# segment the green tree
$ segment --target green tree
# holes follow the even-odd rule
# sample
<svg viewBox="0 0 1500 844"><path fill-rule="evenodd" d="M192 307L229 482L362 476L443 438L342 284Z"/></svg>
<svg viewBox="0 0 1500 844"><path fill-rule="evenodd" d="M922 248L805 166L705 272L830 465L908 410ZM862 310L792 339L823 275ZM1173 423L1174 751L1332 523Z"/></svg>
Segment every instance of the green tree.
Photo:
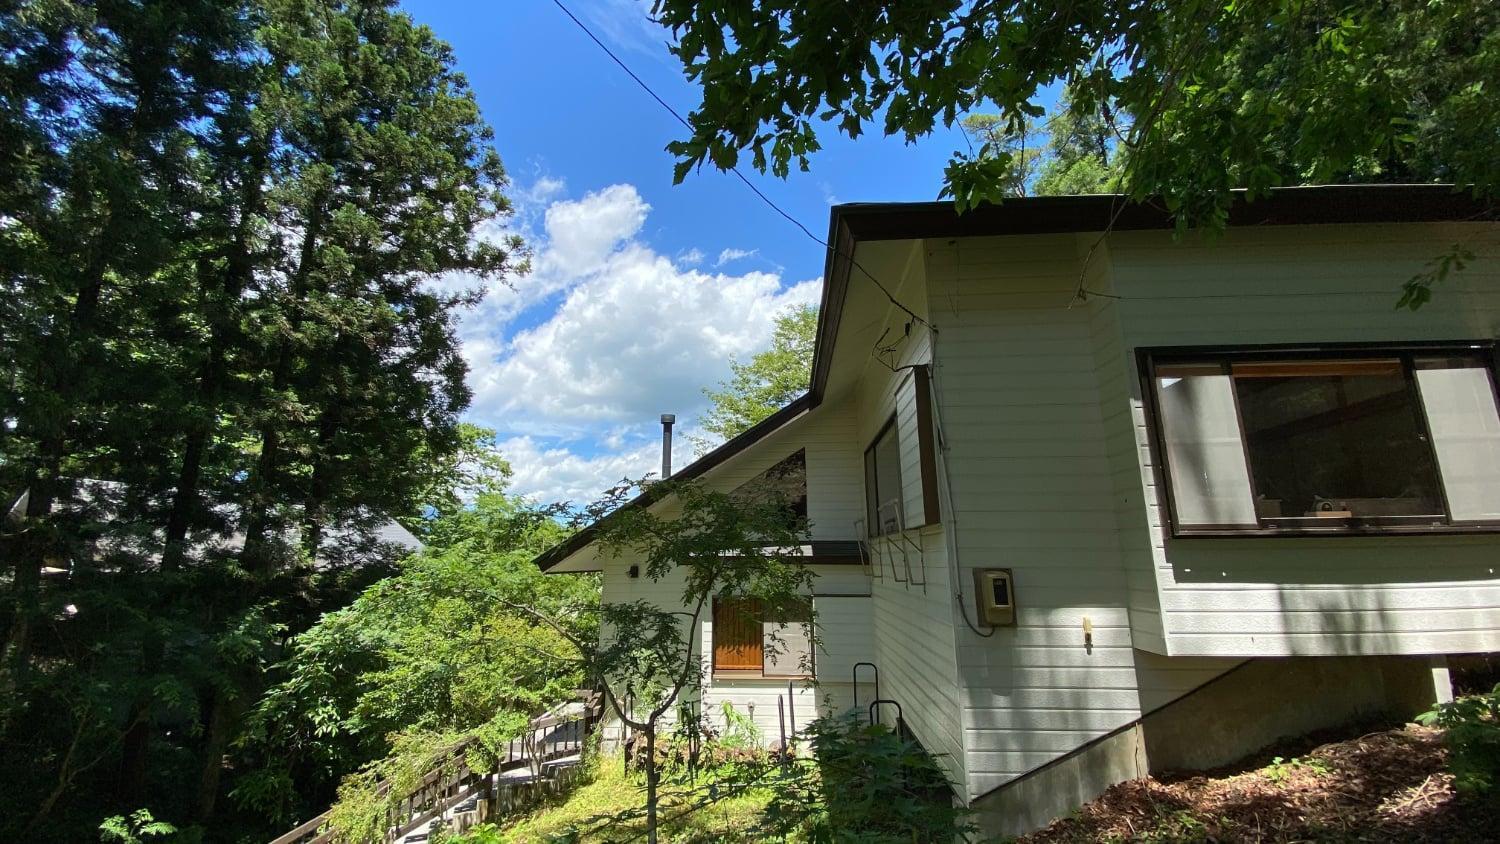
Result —
<svg viewBox="0 0 1500 844"><path fill-rule="evenodd" d="M1035 193L1042 195L1071 195L1116 192L1119 188L1119 147L1117 129L1110 120L1105 119L1103 105L1093 112L1079 113L1071 104L1071 93L1065 90L1056 109L1047 121L1048 142L1044 160L1035 185Z"/></svg>
<svg viewBox="0 0 1500 844"><path fill-rule="evenodd" d="M870 125L912 141L979 109L990 108L1010 119L1042 117L1041 93L1059 81L1070 90L1068 109L1079 123L1098 117L1122 131L1121 189L1137 199L1160 194L1182 224L1222 224L1237 187L1254 197L1277 185L1346 180L1451 181L1491 198L1500 184L1500 158L1492 154L1500 123L1492 93L1500 82L1500 10L1488 0L1404 0L1377 3L1291 0L1141 4L1108 0L1063 5L1025 2L810 4L777 0L749 5L731 0L655 0L653 12L675 34L674 50L688 78L701 84L701 101L688 117L691 134L668 147L678 156L677 179L705 163L727 169L747 152L754 166L783 176L819 149L820 123L853 138ZM999 158L959 152L946 170L944 191L962 208L1005 197L1005 167ZM1116 115L1134 116L1126 128Z"/></svg>
<svg viewBox="0 0 1500 844"><path fill-rule="evenodd" d="M7 758L33 761L6 769L0 829L14 837L77 840L153 793L152 809L177 822L195 816L214 830L226 754L246 710L267 683L286 639L390 569L388 554L372 546L370 529L377 521L454 512L458 454L489 454L456 419L469 400L453 321L472 296L435 293L428 281L451 271L500 278L525 267L520 244L477 237L482 227L510 212L490 134L447 46L384 0L41 0L0 6L0 366L8 388L0 397L0 562L6 575L0 611L0 747Z"/></svg>
<svg viewBox="0 0 1500 844"><path fill-rule="evenodd" d="M971 143L979 142L975 154L987 164L997 181L997 189L1005 196L1026 196L1044 163L1042 137L1035 120L1023 117L1013 122L997 115L973 114L965 117L959 124Z"/></svg>
<svg viewBox="0 0 1500 844"><path fill-rule="evenodd" d="M556 630L506 605L521 602L560 621L569 635L586 641L596 636L597 577L545 577L531 561L566 534L548 512L530 509L500 491L481 492L472 504L438 518L431 545L405 562L399 574L369 587L350 606L327 614L292 641L289 658L277 671L284 676L257 701L236 751L238 766L251 772L236 783L235 800L255 814L280 821L316 814L333 799L333 790L342 778L424 735L451 743L455 735L476 734L498 747L519 732L529 717L568 698L583 682L578 653Z"/></svg>
<svg viewBox="0 0 1500 844"><path fill-rule="evenodd" d="M713 404L699 421L707 432L725 440L734 437L783 407L808 389L818 318L817 307L806 305L792 309L777 317L770 348L753 356L747 364L731 360L732 377L717 388L703 390Z"/></svg>

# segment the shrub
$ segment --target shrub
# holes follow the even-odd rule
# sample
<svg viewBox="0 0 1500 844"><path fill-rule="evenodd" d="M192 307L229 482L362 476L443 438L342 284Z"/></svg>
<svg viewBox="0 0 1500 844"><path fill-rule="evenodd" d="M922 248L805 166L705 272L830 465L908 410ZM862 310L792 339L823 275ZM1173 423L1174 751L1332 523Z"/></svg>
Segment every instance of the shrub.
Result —
<svg viewBox="0 0 1500 844"><path fill-rule="evenodd" d="M865 724L852 712L842 716L820 718L807 727L813 759L798 763L788 777L771 777L766 784L774 793L765 813L767 832L814 842L870 842L947 841L966 837L973 830L967 819L969 811L954 805L951 785L936 758L917 743L880 724Z"/></svg>
<svg viewBox="0 0 1500 844"><path fill-rule="evenodd" d="M1496 685L1489 693L1460 697L1451 702L1441 704L1416 719L1421 723L1442 728L1445 732L1444 739L1450 753L1450 769L1454 775L1456 788L1461 792L1483 794L1493 793L1500 778L1500 685Z"/></svg>

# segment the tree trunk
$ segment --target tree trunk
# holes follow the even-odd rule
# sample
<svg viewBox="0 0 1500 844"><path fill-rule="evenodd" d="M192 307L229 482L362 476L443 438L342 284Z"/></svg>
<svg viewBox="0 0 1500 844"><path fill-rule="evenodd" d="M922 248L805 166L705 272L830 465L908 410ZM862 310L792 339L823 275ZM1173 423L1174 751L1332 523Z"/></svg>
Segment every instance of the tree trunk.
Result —
<svg viewBox="0 0 1500 844"><path fill-rule="evenodd" d="M655 755L656 735L656 725L652 722L645 731L646 747L645 771L646 777L647 842L647 844L658 844L658 775Z"/></svg>
<svg viewBox="0 0 1500 844"><path fill-rule="evenodd" d="M232 717L231 705L224 691L214 691L209 705L202 767L200 773L196 801L197 820L206 824L211 820L215 810L223 768L223 758L228 742Z"/></svg>

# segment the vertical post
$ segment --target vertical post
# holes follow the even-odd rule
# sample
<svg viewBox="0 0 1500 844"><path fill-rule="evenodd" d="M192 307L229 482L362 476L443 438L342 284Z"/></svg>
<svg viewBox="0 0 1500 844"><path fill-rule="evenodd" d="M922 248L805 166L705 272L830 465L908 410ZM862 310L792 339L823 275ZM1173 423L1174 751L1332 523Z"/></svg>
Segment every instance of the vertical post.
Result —
<svg viewBox="0 0 1500 844"><path fill-rule="evenodd" d="M1437 655L1429 658L1429 664L1436 703L1448 703L1453 701L1454 697L1450 671L1446 655Z"/></svg>

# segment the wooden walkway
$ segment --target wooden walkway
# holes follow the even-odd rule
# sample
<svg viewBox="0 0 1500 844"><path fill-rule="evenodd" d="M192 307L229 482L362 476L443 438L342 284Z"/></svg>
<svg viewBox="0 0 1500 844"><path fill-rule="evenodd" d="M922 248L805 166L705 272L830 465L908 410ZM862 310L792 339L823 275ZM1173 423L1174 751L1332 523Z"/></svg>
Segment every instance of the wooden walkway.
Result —
<svg viewBox="0 0 1500 844"><path fill-rule="evenodd" d="M464 758L476 741L470 737L444 750L442 763L429 772L411 793L394 804L387 816L386 844L425 842L434 821L455 830L462 830L491 816L519 809L533 793L553 793L581 759L584 745L602 713L602 701L596 692L581 692L582 699L532 720L523 734L511 740L491 771L471 771ZM347 844L328 826L329 812L325 812L272 840L270 844ZM376 790L382 796L389 794L389 784Z"/></svg>

